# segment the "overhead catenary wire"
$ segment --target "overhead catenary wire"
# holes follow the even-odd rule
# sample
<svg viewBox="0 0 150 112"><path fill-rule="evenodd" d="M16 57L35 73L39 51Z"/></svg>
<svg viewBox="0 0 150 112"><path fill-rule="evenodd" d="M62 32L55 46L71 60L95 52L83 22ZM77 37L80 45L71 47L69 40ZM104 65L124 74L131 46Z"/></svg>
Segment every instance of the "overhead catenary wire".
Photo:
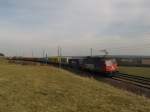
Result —
<svg viewBox="0 0 150 112"><path fill-rule="evenodd" d="M141 49L145 49L150 48L150 43L148 44L138 44L130 46L125 46L117 47L105 48L107 50L134 50L139 49L137 50ZM103 50L105 49L101 49L99 50ZM96 49L95 48L95 50L96 50Z"/></svg>
<svg viewBox="0 0 150 112"><path fill-rule="evenodd" d="M146 49L150 49L150 43L145 43L147 44L137 44L126 46L115 47L107 48L109 47L104 48L104 46L101 50L101 48L97 49L98 48L92 48L92 52L97 52L98 53L102 52L106 54L104 55L108 55L110 52L115 51L131 52L133 53L139 51Z"/></svg>
<svg viewBox="0 0 150 112"><path fill-rule="evenodd" d="M125 46L117 47L105 48L108 50L133 50L138 49L149 48L150 47L150 43L148 44L138 44L130 46Z"/></svg>

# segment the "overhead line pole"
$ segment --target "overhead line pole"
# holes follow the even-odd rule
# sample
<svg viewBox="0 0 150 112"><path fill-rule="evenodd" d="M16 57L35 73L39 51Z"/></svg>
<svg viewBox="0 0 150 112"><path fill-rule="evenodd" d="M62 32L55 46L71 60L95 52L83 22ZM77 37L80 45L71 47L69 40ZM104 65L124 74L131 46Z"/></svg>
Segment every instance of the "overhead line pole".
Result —
<svg viewBox="0 0 150 112"><path fill-rule="evenodd" d="M60 46L60 69L61 67L61 63L62 59L61 61L62 55L62 48Z"/></svg>
<svg viewBox="0 0 150 112"><path fill-rule="evenodd" d="M46 64L48 64L48 56L46 52Z"/></svg>
<svg viewBox="0 0 150 112"><path fill-rule="evenodd" d="M43 57L44 59L45 51L45 50L43 50Z"/></svg>
<svg viewBox="0 0 150 112"><path fill-rule="evenodd" d="M34 57L34 54L32 49L32 57Z"/></svg>
<svg viewBox="0 0 150 112"><path fill-rule="evenodd" d="M58 58L59 64L59 68L61 68L61 60L62 50L60 46L58 46Z"/></svg>
<svg viewBox="0 0 150 112"><path fill-rule="evenodd" d="M91 48L90 50L91 58L93 55L93 48Z"/></svg>
<svg viewBox="0 0 150 112"><path fill-rule="evenodd" d="M44 57L45 59L45 50L43 50L43 55L42 53L43 57L42 55L43 59L43 64L45 63L44 60L45 61Z"/></svg>

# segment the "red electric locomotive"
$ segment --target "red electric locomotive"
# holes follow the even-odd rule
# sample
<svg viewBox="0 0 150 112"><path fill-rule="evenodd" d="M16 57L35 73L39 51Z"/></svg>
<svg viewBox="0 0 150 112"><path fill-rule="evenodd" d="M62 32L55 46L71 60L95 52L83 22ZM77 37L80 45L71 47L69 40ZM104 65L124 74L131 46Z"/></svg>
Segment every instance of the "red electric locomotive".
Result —
<svg viewBox="0 0 150 112"><path fill-rule="evenodd" d="M69 63L72 67L77 68L83 69L86 70L93 72L96 72L102 74L106 76L113 76L118 70L118 66L116 60L112 58L104 57L88 57L84 58L76 58L69 60Z"/></svg>

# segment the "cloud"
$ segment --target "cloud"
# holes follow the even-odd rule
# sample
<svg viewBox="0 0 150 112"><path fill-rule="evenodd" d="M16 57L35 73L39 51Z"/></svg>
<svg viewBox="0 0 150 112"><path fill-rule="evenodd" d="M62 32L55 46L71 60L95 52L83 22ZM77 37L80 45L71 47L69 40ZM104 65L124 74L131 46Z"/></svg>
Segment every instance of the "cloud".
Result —
<svg viewBox="0 0 150 112"><path fill-rule="evenodd" d="M132 45L132 41L135 44L143 44L150 43L149 37L150 21L150 14L148 13L150 6L150 2L147 0L104 0L106 1L98 0L10 0L2 0L0 3L0 41L1 51L9 55L15 55L19 48L23 52L27 55L31 55L31 51L34 50L41 52L42 49L46 49L50 55L57 55L57 46L60 45L64 48L64 55L87 55L89 52L89 48L94 47L92 48L98 49L111 48L116 47L127 46ZM119 54L123 53L122 50L111 50L111 54ZM134 54L140 53L135 49L133 53L129 50L125 52L125 53ZM149 49L143 49L140 54L146 54ZM99 52L95 50L95 54L99 54ZM41 56L41 53L37 53L36 55Z"/></svg>

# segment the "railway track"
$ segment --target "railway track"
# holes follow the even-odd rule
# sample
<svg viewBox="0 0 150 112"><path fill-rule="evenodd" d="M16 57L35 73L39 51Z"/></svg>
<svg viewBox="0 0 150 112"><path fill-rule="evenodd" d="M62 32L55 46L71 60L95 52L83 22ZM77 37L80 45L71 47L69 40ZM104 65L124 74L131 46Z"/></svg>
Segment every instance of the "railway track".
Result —
<svg viewBox="0 0 150 112"><path fill-rule="evenodd" d="M150 78L147 78L139 76L135 76L121 73L117 73L119 74L115 75L115 77L112 77L112 79L124 82L130 84L135 85L142 88L149 89L150 91Z"/></svg>

